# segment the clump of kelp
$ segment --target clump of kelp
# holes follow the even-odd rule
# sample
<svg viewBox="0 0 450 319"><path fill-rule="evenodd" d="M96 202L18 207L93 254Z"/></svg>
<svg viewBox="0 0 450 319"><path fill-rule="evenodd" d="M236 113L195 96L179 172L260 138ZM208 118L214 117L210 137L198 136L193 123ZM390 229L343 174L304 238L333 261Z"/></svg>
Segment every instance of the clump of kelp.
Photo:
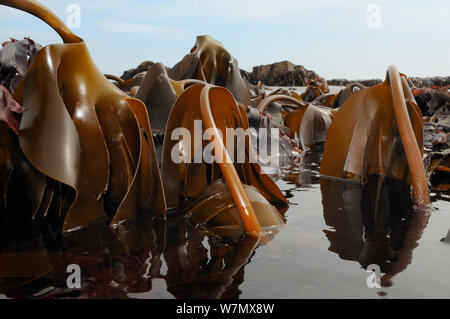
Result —
<svg viewBox="0 0 450 319"><path fill-rule="evenodd" d="M206 225L216 230L237 229L260 235L265 229L283 224L287 200L273 181L262 170L254 154L255 143L246 135L244 161L239 163L227 150L227 141L217 133L226 129L279 128L279 155L286 159L282 164L293 164L299 154L324 147L321 175L367 183L370 176L380 175L403 181L411 186L413 203L424 208L429 204L429 185L423 162L425 122L437 124L436 118L424 119L412 92L408 78L390 66L385 81L370 88L357 83L351 84L336 95L330 94L325 80L318 78L310 81L307 90L300 95L291 90L280 89L267 95L262 84L248 85L242 77L237 61L220 43L209 36L199 36L192 50L171 69L159 63L150 64L147 70L125 80L113 75L103 75L92 60L85 42L73 33L48 9L33 0L16 1L11 0L0 3L26 11L42 19L60 35L64 42L41 48L29 39L8 43L0 52L2 95L0 107L0 186L2 193L0 208L2 232L14 240L36 225L43 234L74 230L87 225L106 220L113 227L126 220L151 217L165 218L167 209L173 208L184 213L192 222ZM193 161L195 140L183 139L174 141L170 139L175 129L184 128L193 134L196 120L201 120L204 128L215 131L214 155L227 161L207 163ZM171 151L176 143L186 156L178 165L171 159ZM432 169L448 174L448 158L445 154ZM16 65L16 70L11 69L3 75L4 65ZM438 185L449 184L446 178Z"/></svg>
<svg viewBox="0 0 450 319"><path fill-rule="evenodd" d="M0 156L2 199L2 226L7 231L13 230L13 235L25 230L29 222L43 220L52 231L69 231L105 219L110 219L111 226L151 210L154 215L164 216L166 208L164 192L157 162L146 108L140 100L131 98L111 84L97 68L91 59L86 45L83 40L75 35L50 11L35 1L2 1L1 3L29 12L44 20L59 33L65 43L50 45L40 50L33 58L26 74L14 92L13 98L18 104L26 106L27 111L21 114L18 134L14 134L2 123L1 130ZM17 110L6 94L7 103L1 106L6 112Z"/></svg>

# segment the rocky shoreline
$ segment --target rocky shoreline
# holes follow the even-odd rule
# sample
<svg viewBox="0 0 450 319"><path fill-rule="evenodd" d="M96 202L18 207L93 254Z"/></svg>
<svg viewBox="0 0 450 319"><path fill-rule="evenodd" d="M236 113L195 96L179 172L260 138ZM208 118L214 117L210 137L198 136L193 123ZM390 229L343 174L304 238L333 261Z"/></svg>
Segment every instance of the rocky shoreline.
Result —
<svg viewBox="0 0 450 319"><path fill-rule="evenodd" d="M244 70L241 70L241 74L243 78L255 86L260 80L264 85L273 86L306 86L311 79L319 78L319 75L315 72L307 69L300 65L295 65L288 61L273 63L274 64L262 65L253 67L252 71L248 72Z"/></svg>
<svg viewBox="0 0 450 319"><path fill-rule="evenodd" d="M307 86L308 82L313 79L322 78L314 71L307 69L301 65L296 65L289 61L283 61L265 65L261 65L253 67L251 72L241 69L240 72L243 79L253 85L256 85L260 80L262 84L269 86ZM444 87L450 85L450 76L445 77L411 77L410 79L415 86L421 88L427 88ZM327 79L328 85L341 86L346 86L352 83L359 83L368 87L376 85L384 81L381 79L360 79L356 80L340 79ZM150 61L144 61L137 67L125 71L121 77L124 80L129 80L139 73L144 72L154 63Z"/></svg>
<svg viewBox="0 0 450 319"><path fill-rule="evenodd" d="M450 85L450 76L446 77L411 77L410 80L416 87L423 88L445 87ZM380 79L356 80L336 79L327 80L328 85L346 86L352 83L360 83L368 87L376 85L383 81Z"/></svg>

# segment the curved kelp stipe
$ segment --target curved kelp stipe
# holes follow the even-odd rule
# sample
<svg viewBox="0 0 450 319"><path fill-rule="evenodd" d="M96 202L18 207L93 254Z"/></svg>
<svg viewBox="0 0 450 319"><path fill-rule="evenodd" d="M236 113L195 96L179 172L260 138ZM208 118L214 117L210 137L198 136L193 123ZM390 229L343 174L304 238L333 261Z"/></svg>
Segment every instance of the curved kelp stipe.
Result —
<svg viewBox="0 0 450 319"><path fill-rule="evenodd" d="M63 221L62 231L74 229L107 217L113 218L113 224L151 209L157 216L165 216L165 199L162 184L157 167L157 161L145 106L141 101L129 98L105 78L95 65L83 40L73 34L51 11L34 1L0 1L0 3L24 10L37 16L54 28L62 37L66 44L56 44L45 47L35 56L23 81L21 89L16 91L14 98L28 109L21 117L19 138L20 148L26 158L37 171L45 177L44 189L49 189L49 183L65 184L75 191L75 195L65 187L55 196L39 195L38 202L42 204L47 201L46 207L53 207L52 202L63 201L72 201L66 209L60 209L58 213Z"/></svg>
<svg viewBox="0 0 450 319"><path fill-rule="evenodd" d="M236 160L239 154L229 155L226 149L227 139L218 138L214 146L215 156L222 156L222 161L207 164L204 160L202 151L207 145L206 141L202 140L204 129L213 129L216 134L212 134L216 139L217 133L216 129L225 133L227 128L241 128L245 131L249 127L245 112L242 107L238 106L232 95L227 89L197 84L189 87L180 95L171 111L165 135L162 162L162 173L167 201L169 207L180 207L180 197L197 199L216 180L224 177L230 190L236 206L242 209L241 214L252 216L253 209L243 188L242 184L254 186L269 202L286 204L286 199L278 188L268 176L262 173L260 166L255 161L250 161L251 151L250 141L247 135L245 139L244 160L241 164ZM253 225L245 228L251 232L259 232L254 217L248 217ZM186 129L189 134L182 134L176 137L178 128ZM209 220L215 215L215 211L209 211L210 218L202 217ZM195 126L202 121L205 128ZM173 161L179 154L183 154L179 160Z"/></svg>
<svg viewBox="0 0 450 319"><path fill-rule="evenodd" d="M429 195L426 175L422 159L423 147L423 125L421 113L415 102L404 78L400 79L398 71L391 66L385 81L379 85L359 91L350 97L338 111L328 131L320 172L322 175L340 178L351 179L366 182L371 175L384 175L392 178L409 181L413 188L413 197L415 204L421 206L429 204Z"/></svg>

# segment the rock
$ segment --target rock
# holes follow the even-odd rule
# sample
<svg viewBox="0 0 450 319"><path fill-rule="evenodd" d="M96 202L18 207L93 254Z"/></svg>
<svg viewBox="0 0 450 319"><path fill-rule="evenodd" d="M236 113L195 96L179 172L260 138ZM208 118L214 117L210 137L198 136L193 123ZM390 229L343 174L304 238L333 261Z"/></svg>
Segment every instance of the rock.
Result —
<svg viewBox="0 0 450 319"><path fill-rule="evenodd" d="M319 78L316 72L305 69L302 65L295 65L288 61L283 61L281 62L253 67L252 72L241 70L241 74L243 78L248 80L251 84L256 85L260 80L264 85L273 86L306 86L311 79Z"/></svg>
<svg viewBox="0 0 450 319"><path fill-rule="evenodd" d="M332 79L327 81L328 83L328 85L339 86L349 86L350 84L357 83L361 84L367 87L370 87L379 84L383 82L381 79L358 80L335 79Z"/></svg>

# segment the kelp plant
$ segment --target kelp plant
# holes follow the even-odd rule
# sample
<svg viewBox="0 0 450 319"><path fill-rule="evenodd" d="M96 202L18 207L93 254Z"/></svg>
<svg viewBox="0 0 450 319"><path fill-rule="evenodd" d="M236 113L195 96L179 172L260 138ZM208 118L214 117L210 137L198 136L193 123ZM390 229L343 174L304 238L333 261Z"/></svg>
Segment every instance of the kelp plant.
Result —
<svg viewBox="0 0 450 319"><path fill-rule="evenodd" d="M412 192L413 202L420 207L425 207L430 203L427 179L422 158L423 150L423 122L421 112L416 103L409 87L405 76L401 76L394 66L390 66L387 72L386 80L380 84L355 93L341 106L328 130L320 173L326 176L360 181L364 183L368 181L369 176L380 175L399 180L404 180L412 186Z"/></svg>
<svg viewBox="0 0 450 319"><path fill-rule="evenodd" d="M329 109L301 101L294 97L281 94L276 94L267 97L259 103L257 107L260 112L264 112L271 103L278 101L286 101L293 104L292 110L289 106L283 109L289 111L283 116L284 120L284 125L290 129L290 137L293 138L298 137L304 151L311 149L318 143L325 141L327 131L333 119L333 111Z"/></svg>
<svg viewBox="0 0 450 319"><path fill-rule="evenodd" d="M245 148L239 149L234 139L222 137L228 129L238 129L247 130L249 126L244 108L236 102L232 94L225 88L201 84L196 84L187 88L178 98L170 113L166 130L162 158L162 175L169 208L187 206L185 212L194 222L204 224L211 227L233 229L245 227L246 232L253 234L262 234L262 227L276 226L283 224L283 217L271 203L286 206L287 200L273 181L261 171L261 167L254 160L249 136L245 135ZM212 146L210 154L215 160L206 161L205 156L208 145L203 137L207 130L213 131L210 137ZM204 130L200 125L198 133L196 123L204 124ZM231 149L236 150L231 153L227 151Z"/></svg>
<svg viewBox="0 0 450 319"><path fill-rule="evenodd" d="M251 105L251 93L241 75L237 60L224 48L223 44L208 35L197 36L195 45L186 56L171 69L169 73L169 77L174 80L197 79L215 85L226 87L232 93L236 100L247 105Z"/></svg>
<svg viewBox="0 0 450 319"><path fill-rule="evenodd" d="M18 224L24 220L18 220L19 212L26 215L19 218L50 219L65 232L107 218L115 225L126 219L130 219L149 211L156 216L164 217L166 209L164 192L156 158L147 111L144 104L139 100L129 97L108 81L95 65L90 56L85 42L69 30L58 17L47 8L32 0L0 0L1 4L19 9L38 17L52 27L63 38L64 44L54 44L41 49L34 58L27 73L14 94L14 99L28 109L21 116L18 137L10 132L4 123L0 123L1 134L0 149L1 188L7 192L2 198L2 209L8 220L16 219Z"/></svg>

